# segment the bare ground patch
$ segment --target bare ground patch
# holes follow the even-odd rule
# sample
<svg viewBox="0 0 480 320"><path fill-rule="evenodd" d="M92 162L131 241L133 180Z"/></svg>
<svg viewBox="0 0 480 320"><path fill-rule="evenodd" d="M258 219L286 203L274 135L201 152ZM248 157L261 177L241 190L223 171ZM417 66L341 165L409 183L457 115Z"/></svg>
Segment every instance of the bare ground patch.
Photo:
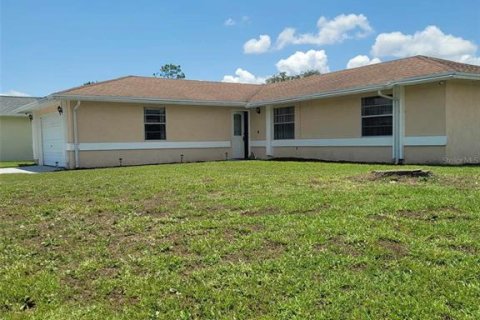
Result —
<svg viewBox="0 0 480 320"><path fill-rule="evenodd" d="M359 183L372 182L376 182L393 183L391 184L399 183L409 185L415 185L429 181L435 180L436 176L429 171L415 170L392 170L388 171L376 171L365 173L350 177L350 180Z"/></svg>
<svg viewBox="0 0 480 320"><path fill-rule="evenodd" d="M464 213L463 211L457 208L453 207L439 207L441 208L436 208L420 210L405 210L397 211L394 215L398 217L416 220L428 222L435 222L443 220L449 220L453 221L458 220L470 220L473 218L468 214Z"/></svg>
<svg viewBox="0 0 480 320"><path fill-rule="evenodd" d="M409 253L408 252L407 248L403 244L396 240L390 239L380 239L377 244L379 247L387 251L390 257L391 256L397 259L405 256Z"/></svg>
<svg viewBox="0 0 480 320"><path fill-rule="evenodd" d="M286 250L286 244L276 241L269 240L265 240L262 245L252 250L246 251L248 250L237 251L224 255L222 259L224 261L233 263L238 262L245 262L249 263L253 262L266 260L275 259L283 255Z"/></svg>
<svg viewBox="0 0 480 320"><path fill-rule="evenodd" d="M314 245L314 250L318 252L325 252L330 251L337 254L346 255L354 257L360 256L364 253L366 244L362 241L354 240L347 240L344 236L340 235L336 235L329 238L326 242L317 244Z"/></svg>

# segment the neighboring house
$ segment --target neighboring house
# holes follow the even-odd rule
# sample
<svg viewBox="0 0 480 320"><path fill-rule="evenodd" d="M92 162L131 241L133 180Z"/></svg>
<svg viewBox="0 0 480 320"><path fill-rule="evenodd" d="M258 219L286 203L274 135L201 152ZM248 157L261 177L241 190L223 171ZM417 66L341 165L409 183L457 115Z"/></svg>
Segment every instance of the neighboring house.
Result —
<svg viewBox="0 0 480 320"><path fill-rule="evenodd" d="M29 97L5 96L0 96L0 161L33 160L32 141L32 135L31 122L28 116L24 113L19 113L18 109L27 104L35 101L39 98Z"/></svg>
<svg viewBox="0 0 480 320"><path fill-rule="evenodd" d="M279 83L260 85L165 79L130 76L71 89L53 94L24 108L33 112L35 158L42 164L64 166L68 168L109 166L232 159L242 159L252 155L261 159L275 157L304 158L340 161L402 163L480 163L480 67L422 56L408 58Z"/></svg>

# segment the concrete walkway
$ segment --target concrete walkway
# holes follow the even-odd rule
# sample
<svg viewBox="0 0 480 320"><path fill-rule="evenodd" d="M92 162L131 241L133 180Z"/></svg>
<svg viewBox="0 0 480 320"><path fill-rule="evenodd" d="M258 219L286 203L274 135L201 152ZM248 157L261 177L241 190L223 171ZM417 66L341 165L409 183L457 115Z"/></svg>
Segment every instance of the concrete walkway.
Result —
<svg viewBox="0 0 480 320"><path fill-rule="evenodd" d="M0 168L0 174L14 174L18 173L27 174L33 174L47 172L51 172L63 170L62 168L51 167L47 166L24 166L26 167L6 168Z"/></svg>

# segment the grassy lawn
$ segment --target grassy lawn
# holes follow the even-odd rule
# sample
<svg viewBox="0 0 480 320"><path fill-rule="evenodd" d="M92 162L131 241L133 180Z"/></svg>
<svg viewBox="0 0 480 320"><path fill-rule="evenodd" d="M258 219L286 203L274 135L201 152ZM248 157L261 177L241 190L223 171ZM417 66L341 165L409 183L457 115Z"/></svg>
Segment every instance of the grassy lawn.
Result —
<svg viewBox="0 0 480 320"><path fill-rule="evenodd" d="M32 161L0 161L0 168L12 168L24 166L34 165L35 163Z"/></svg>
<svg viewBox="0 0 480 320"><path fill-rule="evenodd" d="M297 162L238 161L57 172L33 175L0 175L0 318L69 319L323 319L480 319L480 167L422 167L434 171L432 178L373 179L370 170L393 168L389 166Z"/></svg>

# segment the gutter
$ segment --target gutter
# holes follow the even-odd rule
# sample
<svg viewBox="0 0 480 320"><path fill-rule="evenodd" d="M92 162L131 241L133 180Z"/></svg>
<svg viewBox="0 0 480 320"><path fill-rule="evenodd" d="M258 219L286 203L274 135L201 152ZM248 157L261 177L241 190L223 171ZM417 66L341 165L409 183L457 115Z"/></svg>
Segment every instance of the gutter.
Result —
<svg viewBox="0 0 480 320"><path fill-rule="evenodd" d="M74 139L74 150L75 164L75 168L78 169L79 167L79 151L78 134L77 115L77 109L80 107L81 101L77 101L77 102L73 109L73 119Z"/></svg>
<svg viewBox="0 0 480 320"><path fill-rule="evenodd" d="M152 104L165 104L184 105L207 106L235 107L246 107L247 102L237 101L225 101L203 100L193 100L185 99L181 100L175 99L160 99L141 97L134 97L112 96L94 96L72 95L60 95L54 94L48 97L55 99L61 99L70 100L85 101L108 102L137 103Z"/></svg>

